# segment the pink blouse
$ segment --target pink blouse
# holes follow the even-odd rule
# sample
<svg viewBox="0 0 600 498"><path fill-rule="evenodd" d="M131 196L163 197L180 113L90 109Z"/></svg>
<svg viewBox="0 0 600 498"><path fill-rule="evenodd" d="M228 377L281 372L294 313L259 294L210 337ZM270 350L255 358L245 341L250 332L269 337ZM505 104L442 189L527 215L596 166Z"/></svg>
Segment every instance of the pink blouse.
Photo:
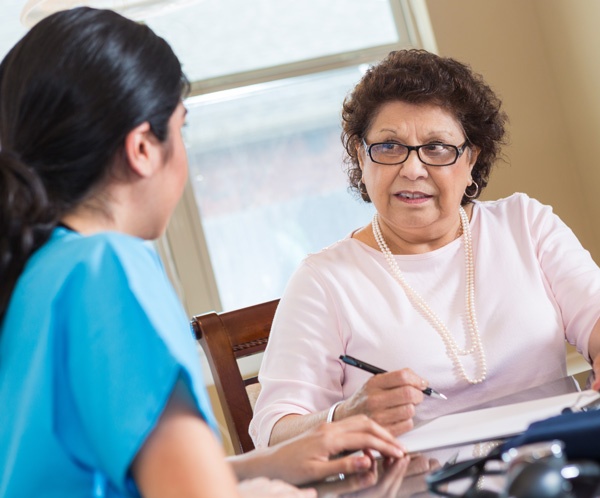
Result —
<svg viewBox="0 0 600 498"><path fill-rule="evenodd" d="M471 225L474 252L476 313L487 359L488 378L480 385L470 385L457 374L437 332L413 306L391 273L382 253L350 237L307 257L290 280L279 305L259 377L262 388L249 431L257 447L267 447L273 425L286 414L307 414L327 409L335 402L350 396L368 380L370 374L342 363L337 357L347 354L387 370L409 367L448 397L447 401L427 397L417 408L415 423L474 406L528 387L539 385L566 375L565 338L587 359L589 334L600 315L600 270L569 228L546 205L519 193L497 201L474 203ZM464 247L461 237L441 248L425 254L394 256L407 281L423 298L446 325L460 347L466 346ZM472 355L461 358L471 379L479 376Z"/></svg>

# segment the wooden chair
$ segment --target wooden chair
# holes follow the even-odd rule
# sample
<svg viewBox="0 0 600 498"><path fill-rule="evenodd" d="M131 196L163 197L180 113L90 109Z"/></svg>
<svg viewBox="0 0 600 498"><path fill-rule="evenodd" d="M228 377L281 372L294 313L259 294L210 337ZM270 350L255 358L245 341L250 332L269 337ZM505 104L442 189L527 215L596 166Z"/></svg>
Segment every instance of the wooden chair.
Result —
<svg viewBox="0 0 600 498"><path fill-rule="evenodd" d="M238 366L237 359L263 352L267 344L273 319L279 299L232 311L218 313L212 312L194 316L191 323L196 337L206 354L213 377L218 396L221 403L230 437L236 454L242 454L255 448L248 432L249 423L252 417L254 404L260 387L256 376L244 380ZM253 395L249 391L256 387Z"/></svg>

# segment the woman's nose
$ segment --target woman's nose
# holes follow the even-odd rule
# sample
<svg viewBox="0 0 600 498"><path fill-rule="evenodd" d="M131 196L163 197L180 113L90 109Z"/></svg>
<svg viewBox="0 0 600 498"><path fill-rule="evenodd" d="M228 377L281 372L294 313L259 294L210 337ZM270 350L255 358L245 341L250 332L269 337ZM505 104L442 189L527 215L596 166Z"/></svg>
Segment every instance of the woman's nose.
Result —
<svg viewBox="0 0 600 498"><path fill-rule="evenodd" d="M405 162L400 165L401 166L399 174L409 179L414 180L428 176L428 171L426 165L420 160L416 151L415 150L411 150Z"/></svg>

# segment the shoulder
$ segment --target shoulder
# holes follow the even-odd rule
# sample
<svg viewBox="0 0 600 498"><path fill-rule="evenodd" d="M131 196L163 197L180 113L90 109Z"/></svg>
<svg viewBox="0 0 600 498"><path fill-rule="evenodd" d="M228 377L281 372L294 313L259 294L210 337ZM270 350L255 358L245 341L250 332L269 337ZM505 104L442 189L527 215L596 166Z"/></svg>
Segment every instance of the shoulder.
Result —
<svg viewBox="0 0 600 498"><path fill-rule="evenodd" d="M377 264L377 256L378 252L354 238L347 237L319 251L308 255L301 263L290 279L286 288L302 289L302 292L314 292L315 286L322 287L356 286L360 275L372 275L373 266Z"/></svg>
<svg viewBox="0 0 600 498"><path fill-rule="evenodd" d="M39 278L44 284L41 288L50 289L52 309L61 309L61 321L66 324L66 328L80 334L84 324L88 324L90 335L100 330L112 329L115 335L120 335L120 331L135 327L136 333L128 333L128 337L133 338L137 333L148 334L152 331L166 343L179 334L171 334L173 327L188 331L187 319L181 304L164 271L159 258L152 245L138 238L119 233L109 232L85 236L69 232L56 231L46 248L47 252L30 276ZM112 333L102 333L108 340L115 340Z"/></svg>
<svg viewBox="0 0 600 498"><path fill-rule="evenodd" d="M569 229L555 212L552 207L522 193L516 193L505 198L493 201L479 202L475 206L473 218L473 226L481 237L488 237L492 240L498 240L498 234L510 235L510 240L519 241L530 246L532 242L536 246L547 236L552 233L556 234L563 229Z"/></svg>
<svg viewBox="0 0 600 498"><path fill-rule="evenodd" d="M82 259L92 263L104 260L104 259L113 258L126 264L135 262L155 264L158 260L152 244L136 237L116 232L103 232L89 236L75 238L66 243L64 248L71 250Z"/></svg>
<svg viewBox="0 0 600 498"><path fill-rule="evenodd" d="M492 211L499 211L504 210L508 211L521 209L523 207L534 205L543 206L540 202L524 193L516 192L509 196L495 200L477 201L474 203L479 206L480 209Z"/></svg>
<svg viewBox="0 0 600 498"><path fill-rule="evenodd" d="M60 261L60 265L65 271L84 269L90 276L104 271L109 267L121 267L125 273L146 272L151 268L160 269L160 261L151 244L132 236L115 232L104 232L88 236L83 236L66 230L56 229L47 245L35 256L34 265L38 258L45 266Z"/></svg>
<svg viewBox="0 0 600 498"><path fill-rule="evenodd" d="M364 243L354 238L349 235L345 238L338 241L328 246L317 252L309 254L302 263L309 266L317 267L322 265L339 264L345 264L345 262L359 260L363 259L368 252L376 252Z"/></svg>
<svg viewBox="0 0 600 498"><path fill-rule="evenodd" d="M161 263L152 245L140 239L123 234L112 232L101 233L89 236L83 236L58 227L53 233L49 241L30 258L20 280L22 287L35 294L42 292L46 295L58 295L74 297L78 294L86 293L92 295L102 293L103 298L107 299L122 292L131 292L143 295L160 293L169 285Z"/></svg>
<svg viewBox="0 0 600 498"><path fill-rule="evenodd" d="M524 193L515 193L507 197L496 200L486 201L476 201L475 206L475 211L483 217L490 218L504 219L508 221L515 222L520 219L527 220L533 220L539 217L552 213L552 207L544 204Z"/></svg>

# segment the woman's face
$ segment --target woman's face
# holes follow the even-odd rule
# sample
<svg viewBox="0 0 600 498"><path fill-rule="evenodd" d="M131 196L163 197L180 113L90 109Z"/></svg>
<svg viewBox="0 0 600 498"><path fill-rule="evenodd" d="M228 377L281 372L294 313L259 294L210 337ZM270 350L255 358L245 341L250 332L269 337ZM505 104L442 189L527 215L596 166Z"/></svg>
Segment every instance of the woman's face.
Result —
<svg viewBox="0 0 600 498"><path fill-rule="evenodd" d="M415 150L411 151L406 161L398 165L383 165L372 162L362 144L358 151L359 161L367 191L377 210L384 233L390 230L397 236L409 242L422 243L450 236L455 237L459 221L458 211L466 187L472 183L471 172L478 153L470 147L451 166L427 166L420 161ZM462 127L453 115L439 106L428 104L413 104L397 101L384 104L377 113L365 138L367 145L379 142L397 142L413 146L432 143L443 143L460 147L467 140Z"/></svg>

